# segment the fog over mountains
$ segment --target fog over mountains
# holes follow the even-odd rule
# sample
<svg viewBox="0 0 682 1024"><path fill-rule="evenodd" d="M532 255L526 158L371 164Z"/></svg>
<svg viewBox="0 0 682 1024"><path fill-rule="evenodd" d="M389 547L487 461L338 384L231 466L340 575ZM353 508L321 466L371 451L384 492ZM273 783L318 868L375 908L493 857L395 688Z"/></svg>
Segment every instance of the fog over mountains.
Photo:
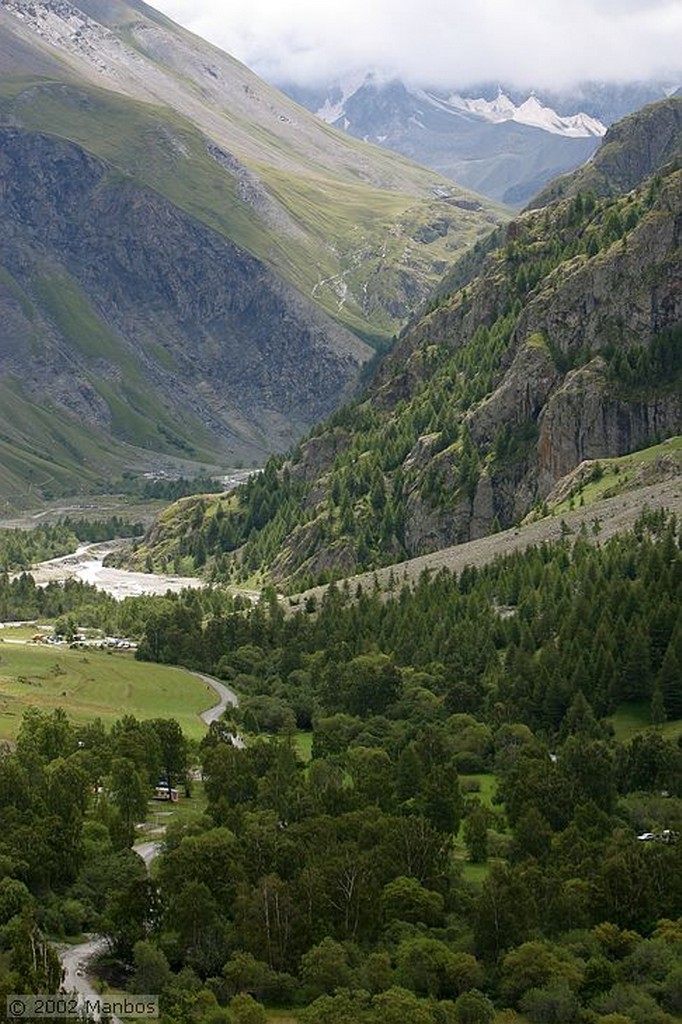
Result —
<svg viewBox="0 0 682 1024"><path fill-rule="evenodd" d="M516 207L524 206L549 180L584 163L594 153L609 124L649 102L659 99L674 90L669 83L654 82L619 85L588 83L566 93L536 92L493 83L448 89L418 86L378 72L360 72L319 88L286 83L281 88L328 123L366 141L392 149L494 199Z"/></svg>

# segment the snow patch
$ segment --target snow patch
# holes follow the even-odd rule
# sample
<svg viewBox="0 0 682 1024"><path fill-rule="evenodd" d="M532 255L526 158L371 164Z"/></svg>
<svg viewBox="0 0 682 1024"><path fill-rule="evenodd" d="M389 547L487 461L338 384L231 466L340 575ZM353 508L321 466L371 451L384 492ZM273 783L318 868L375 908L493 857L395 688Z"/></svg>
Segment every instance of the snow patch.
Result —
<svg viewBox="0 0 682 1024"><path fill-rule="evenodd" d="M482 98L476 99L465 98L457 94L449 96L446 105L457 111L463 111L473 114L493 123L512 121L566 137L603 137L606 133L606 127L598 120L583 112L568 116L561 116L551 108L543 105L534 94L517 107L501 90L495 100L489 101Z"/></svg>
<svg viewBox="0 0 682 1024"><path fill-rule="evenodd" d="M350 75L338 82L338 89L341 93L341 98L337 101L332 103L331 99L327 97L324 104L316 112L317 116L328 123L333 124L344 115L346 102L351 97L371 78L371 74L363 73ZM335 87L334 91L335 95L337 91Z"/></svg>

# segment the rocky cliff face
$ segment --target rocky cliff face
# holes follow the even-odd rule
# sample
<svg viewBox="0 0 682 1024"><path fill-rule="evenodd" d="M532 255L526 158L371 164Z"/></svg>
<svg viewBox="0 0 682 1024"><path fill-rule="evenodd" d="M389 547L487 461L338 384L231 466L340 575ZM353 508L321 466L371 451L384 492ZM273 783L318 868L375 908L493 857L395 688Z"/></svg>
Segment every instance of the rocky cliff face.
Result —
<svg viewBox="0 0 682 1024"><path fill-rule="evenodd" d="M661 439L677 434L682 427L682 396L679 392L670 394L653 394L647 398L627 400L613 394L603 360L598 357L586 366L569 374L549 398L539 419L539 435L536 454L538 496L544 499L559 481L583 461L630 453Z"/></svg>
<svg viewBox="0 0 682 1024"><path fill-rule="evenodd" d="M134 443L168 445L164 430L195 439L222 456L260 460L267 451L286 448L315 421L329 414L351 390L370 349L283 283L262 263L181 211L166 199L118 173L77 146L45 135L8 129L0 131L0 266L0 375L13 375L35 401L49 400L93 426Z"/></svg>
<svg viewBox="0 0 682 1024"><path fill-rule="evenodd" d="M423 495L423 472L414 479L407 505L406 547L411 555L477 537L499 524L510 525L547 496L557 483L583 460L624 455L682 430L682 390L679 379L622 383L613 369L614 353L646 349L652 339L682 323L682 272L680 254L682 174L674 171L665 177L656 203L631 230L594 255L579 254L562 261L529 296L519 312L502 359L499 382L492 392L463 415L463 423L478 452L481 470L477 489L436 510ZM461 294L403 336L400 356L392 357L382 369L381 392L390 392L394 380L390 368L400 361L408 367L417 363L417 353L432 344L470 345L474 324L490 324L501 307L509 283L499 275L499 260L493 260L471 288L472 296L463 304ZM444 491L462 456L456 445L434 457L444 473ZM535 237L536 215L528 215L509 230L513 245ZM396 377L404 379L405 369L396 369ZM680 347L680 337L669 346ZM503 437L513 441L505 447Z"/></svg>

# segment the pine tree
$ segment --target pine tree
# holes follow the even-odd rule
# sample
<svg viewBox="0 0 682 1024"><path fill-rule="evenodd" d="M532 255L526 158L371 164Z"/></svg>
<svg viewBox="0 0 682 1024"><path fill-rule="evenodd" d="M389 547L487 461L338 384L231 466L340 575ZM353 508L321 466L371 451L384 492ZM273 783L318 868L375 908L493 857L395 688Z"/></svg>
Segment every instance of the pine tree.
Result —
<svg viewBox="0 0 682 1024"><path fill-rule="evenodd" d="M663 725L667 717L660 682L655 682L651 704L651 724L657 727Z"/></svg>
<svg viewBox="0 0 682 1024"><path fill-rule="evenodd" d="M651 665L648 636L644 632L639 621L632 631L629 640L619 682L618 699L624 701L633 701L650 698L651 690Z"/></svg>
<svg viewBox="0 0 682 1024"><path fill-rule="evenodd" d="M661 693L665 711L669 719L677 719L682 718L682 672L679 660L673 643L671 642L668 647L656 680L656 684Z"/></svg>

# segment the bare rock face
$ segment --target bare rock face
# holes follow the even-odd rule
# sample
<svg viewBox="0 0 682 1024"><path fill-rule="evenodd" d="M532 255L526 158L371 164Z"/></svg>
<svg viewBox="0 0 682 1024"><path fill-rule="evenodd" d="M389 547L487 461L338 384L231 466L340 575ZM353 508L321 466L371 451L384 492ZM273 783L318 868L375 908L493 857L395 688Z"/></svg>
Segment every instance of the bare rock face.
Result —
<svg viewBox="0 0 682 1024"><path fill-rule="evenodd" d="M484 469L479 479L471 510L471 517L469 529L469 539L474 540L489 534L495 515L495 504L493 484L489 472Z"/></svg>
<svg viewBox="0 0 682 1024"><path fill-rule="evenodd" d="M290 543L278 553L271 570L273 579L278 580L291 579L296 577L303 578L310 575L317 579L322 573L330 570L337 574L350 575L357 561L357 554L355 546L349 539L342 539L330 544L325 542L324 532L321 522L312 522L300 527L290 539Z"/></svg>
<svg viewBox="0 0 682 1024"><path fill-rule="evenodd" d="M349 440L347 433L340 429L334 429L320 435L311 437L300 446L301 457L291 468L291 474L293 478L302 480L307 483L317 480L321 476L328 470L337 454L347 446Z"/></svg>
<svg viewBox="0 0 682 1024"><path fill-rule="evenodd" d="M435 550L470 539L472 512L472 503L467 497L454 491L451 505L446 509L436 509L415 490L407 496L406 509L405 546L409 552L416 551Z"/></svg>
<svg viewBox="0 0 682 1024"><path fill-rule="evenodd" d="M677 216L644 219L624 242L620 240L594 258L577 257L564 268L553 284L553 290L545 289L527 305L520 318L517 331L527 335L538 334L547 339L555 350L565 354L583 348L596 352L610 346L632 344L682 320L682 285L679 262L680 233L682 221L678 212ZM679 206L670 190L680 186L680 175L674 175L666 190L672 204Z"/></svg>
<svg viewBox="0 0 682 1024"><path fill-rule="evenodd" d="M560 378L559 374L541 334L535 334L518 351L509 369L496 390L467 417L467 424L473 439L478 445L490 445L501 427L515 427L529 420L536 420Z"/></svg>
<svg viewBox="0 0 682 1024"><path fill-rule="evenodd" d="M544 498L558 481L583 461L626 454L679 431L682 420L682 395L676 394L658 397L649 401L627 401L614 395L609 387L603 360L597 358L589 364L569 374L561 387L552 395L539 420L540 430L537 451L539 493Z"/></svg>
<svg viewBox="0 0 682 1024"><path fill-rule="evenodd" d="M438 443L441 437L437 432L420 436L405 460L404 465L404 471L418 473L424 470L430 463L438 449Z"/></svg>

